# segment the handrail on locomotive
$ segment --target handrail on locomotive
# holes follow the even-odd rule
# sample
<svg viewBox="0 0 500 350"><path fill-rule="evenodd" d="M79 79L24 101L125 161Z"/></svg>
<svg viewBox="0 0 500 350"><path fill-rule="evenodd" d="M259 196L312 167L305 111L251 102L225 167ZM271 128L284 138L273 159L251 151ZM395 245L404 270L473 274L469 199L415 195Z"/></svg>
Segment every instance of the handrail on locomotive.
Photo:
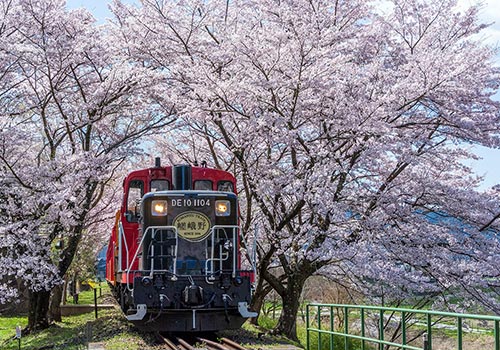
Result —
<svg viewBox="0 0 500 350"><path fill-rule="evenodd" d="M172 273L171 281L176 281L180 277L186 277L191 275L177 275L177 245L178 237L177 228L174 226L152 226L147 228L145 233L144 233L134 256L131 261L130 265L127 260L127 266L124 271L127 275L127 286L129 285L128 278L131 273L145 275L147 272L151 278L154 273ZM158 230L165 231L173 231L176 240L175 251L173 258L172 270L160 270L154 269L154 263L155 255L153 249L151 256L151 268L148 270L132 270L131 266L137 259L141 248L148 233L151 235L153 240ZM216 237L216 233L229 229L234 232L229 236L233 236L230 246L233 251L232 278L236 277L237 269L237 263L236 259L237 255L237 247L236 238L240 230L240 226L231 225L227 226L218 225L211 228L210 238L211 244L211 252L210 257L207 257L205 264L206 277L207 283L213 283L214 276L219 271L214 271L214 267L218 261L221 272L222 268L222 263L229 258L229 254L225 252L223 246L219 244L219 258L214 258ZM126 249L126 255L128 258L129 255L127 243L125 237L123 237ZM119 247L119 256L121 256L121 247ZM133 291L133 287L128 290Z"/></svg>

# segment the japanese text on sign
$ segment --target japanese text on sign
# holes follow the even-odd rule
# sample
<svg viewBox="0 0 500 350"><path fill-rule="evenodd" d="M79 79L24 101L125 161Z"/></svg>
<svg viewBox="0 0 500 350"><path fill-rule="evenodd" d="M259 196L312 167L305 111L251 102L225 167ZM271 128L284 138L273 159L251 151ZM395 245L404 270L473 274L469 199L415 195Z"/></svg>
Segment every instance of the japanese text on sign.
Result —
<svg viewBox="0 0 500 350"><path fill-rule="evenodd" d="M198 212L186 212L179 215L174 219L173 224L177 229L178 234L180 237L189 241L200 241L204 239L208 236L210 228L210 220L207 216L202 213Z"/></svg>

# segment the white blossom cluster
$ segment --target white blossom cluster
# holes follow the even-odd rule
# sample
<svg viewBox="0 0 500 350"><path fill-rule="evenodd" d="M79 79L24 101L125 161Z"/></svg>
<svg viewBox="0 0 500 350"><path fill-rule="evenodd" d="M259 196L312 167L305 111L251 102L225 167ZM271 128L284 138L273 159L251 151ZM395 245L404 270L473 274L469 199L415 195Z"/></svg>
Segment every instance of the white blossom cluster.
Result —
<svg viewBox="0 0 500 350"><path fill-rule="evenodd" d="M289 285L291 276L318 271L322 266L334 278L372 296L380 296L383 290L395 300L410 295L434 295L459 290L495 309L499 306L488 298L498 292L498 265L500 249L498 238L498 191L478 192L479 179L463 161L475 156L466 150L467 143L499 148L499 104L491 99L500 83L499 71L492 63L496 51L476 39L486 26L478 21L479 5L461 11L454 0L436 1L427 0L393 1L382 14L371 1L203 1L189 0L174 2L145 0L140 8L115 2L114 9L120 34L128 39L128 50L164 72L170 94L177 97L176 108L184 120L171 135L178 141L159 139L168 154L191 160L206 157L222 168L234 170L241 179L243 218L252 225L258 222L260 257L272 252L270 268L276 264L283 266ZM280 290L278 281L267 275L274 288Z"/></svg>
<svg viewBox="0 0 500 350"><path fill-rule="evenodd" d="M133 62L123 48L121 41L115 41L107 29L96 26L93 17L85 10L67 10L63 0L16 0L0 2L0 274L0 305L16 296L15 288L34 293L48 290L59 283L71 264L81 242L98 242L108 230L117 209L116 189L121 186L122 166L128 157L132 158L142 153L141 138L174 122L173 103L164 95L159 85L163 78L158 72L148 68L146 62ZM92 250L100 249L102 244L96 244Z"/></svg>

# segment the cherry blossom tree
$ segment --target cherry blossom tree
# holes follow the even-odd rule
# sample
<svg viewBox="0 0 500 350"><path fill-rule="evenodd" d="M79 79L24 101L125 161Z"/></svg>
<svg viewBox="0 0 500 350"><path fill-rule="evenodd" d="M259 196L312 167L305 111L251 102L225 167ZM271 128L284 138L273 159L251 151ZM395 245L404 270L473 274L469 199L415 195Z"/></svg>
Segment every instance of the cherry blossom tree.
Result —
<svg viewBox="0 0 500 350"><path fill-rule="evenodd" d="M352 281L366 294L378 296L388 285L394 299L417 293L437 294L461 289L490 309L498 309L494 296L498 275L498 191L477 192L478 180L463 161L474 156L463 147L470 143L499 148L499 105L490 98L498 88L499 72L492 65L493 50L479 41L483 25L477 21L478 6L461 13L453 0L395 0L385 13L369 1L285 1L261 0L249 1L143 0L141 8L114 2L115 20L107 27L97 27L87 11L65 11L63 1L0 0L0 112L1 232L2 236L0 282L18 277L31 290L30 328L47 326L48 294L66 272L95 215L106 213L102 205L117 168L126 158L141 153L140 138L168 126L178 117L169 148L185 159L195 159L206 153L218 167L234 169L242 185L244 231L250 237L252 224L259 223L259 276L281 296L284 306L276 331L296 339L295 322L300 293L308 276L328 267L329 274ZM6 297L14 294L8 283L0 286ZM283 274L268 271L278 262ZM54 243L63 241L63 250L55 250ZM267 287L261 282L260 289L264 295Z"/></svg>
<svg viewBox="0 0 500 350"><path fill-rule="evenodd" d="M111 195L110 185L115 178L117 169L126 159L141 152L141 138L170 124L174 119L172 101L166 99L160 86L162 78L145 64L136 60L132 63L127 55L108 34L106 27L97 27L91 15L83 10L66 11L64 1L54 0L0 0L0 47L1 65L0 80L1 96L0 167L2 186L0 191L2 223L0 228L2 236L0 282L18 277L30 292L29 329L38 329L48 326L48 310L50 290L59 284L70 265L81 240L86 238L95 223L111 212L103 199ZM8 294L2 294L0 302L13 295L12 289L8 289ZM57 242L62 242L62 249L56 250Z"/></svg>
<svg viewBox="0 0 500 350"><path fill-rule="evenodd" d="M116 24L132 55L164 72L170 86L169 92L177 98L176 106L179 116L184 116L182 127L191 127L194 143L205 142L206 153L233 163L247 187L261 225L262 250L259 273L282 297L284 306L277 331L295 339L295 319L300 294L306 278L325 266L333 266L361 286L370 278L386 285L396 284L399 291L448 291L460 285L484 303L486 283L495 284L498 277L498 237L484 231L498 227L499 206L488 194L477 192L478 179L463 161L474 156L464 148L469 143L499 148L499 105L490 98L498 88L499 73L492 63L495 51L479 41L483 25L478 22L478 5L460 13L454 0L395 0L385 13L368 1L158 1L142 0L142 8L115 3ZM279 275L269 273L269 266L278 260L284 273ZM493 299L488 299L487 306L498 308Z"/></svg>

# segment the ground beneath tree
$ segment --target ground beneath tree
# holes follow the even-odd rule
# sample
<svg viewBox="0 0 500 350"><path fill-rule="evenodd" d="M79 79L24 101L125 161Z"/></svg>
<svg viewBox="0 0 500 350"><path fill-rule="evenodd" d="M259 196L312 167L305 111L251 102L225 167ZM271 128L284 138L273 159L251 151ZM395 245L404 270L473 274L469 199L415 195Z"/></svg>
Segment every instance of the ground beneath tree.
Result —
<svg viewBox="0 0 500 350"><path fill-rule="evenodd" d="M157 337L152 333L140 331L125 319L119 310L108 311L104 315L98 319L88 323L89 331L88 338L90 342L97 342L103 345L107 349L123 349L124 344L127 344L127 349L162 349L167 347L160 343ZM218 332L210 335L210 338L219 338L226 337L252 350L295 350L300 349L299 344L293 344L287 339L270 334L269 331L246 323L243 328L236 330L230 330Z"/></svg>

